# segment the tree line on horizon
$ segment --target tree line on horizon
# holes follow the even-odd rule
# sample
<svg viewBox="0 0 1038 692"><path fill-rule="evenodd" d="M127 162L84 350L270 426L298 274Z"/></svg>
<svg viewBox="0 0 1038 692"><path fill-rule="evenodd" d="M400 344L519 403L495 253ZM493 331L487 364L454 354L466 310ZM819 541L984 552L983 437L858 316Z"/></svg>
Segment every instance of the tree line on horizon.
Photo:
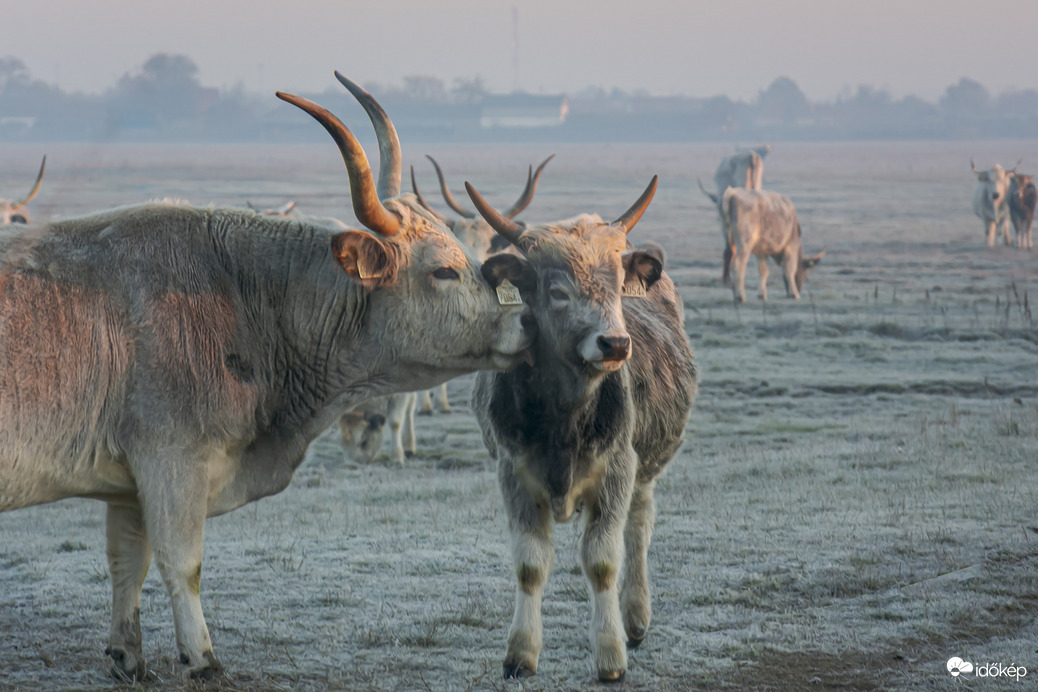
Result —
<svg viewBox="0 0 1038 692"><path fill-rule="evenodd" d="M451 86L433 75L405 76L402 85L366 84L367 88L391 111L403 137L410 126L420 138L463 141L522 138L564 141L595 140L701 140L968 139L1032 137L1038 132L1038 89L1010 90L994 96L980 82L964 77L946 88L936 104L913 95L896 99L885 89L864 85L832 101L811 102L792 79L780 76L748 102L727 97L653 96L647 92L591 87L564 96L568 113L559 126L512 132L479 126L479 108L490 94L480 78L456 79ZM320 139L323 134L311 127L285 128L281 102L236 88L222 90L201 85L197 64L188 56L157 53L100 94L71 93L33 77L23 61L15 57L0 58L0 141L242 141ZM323 93L310 95L337 113L336 104L348 104L340 90L333 86Z"/></svg>

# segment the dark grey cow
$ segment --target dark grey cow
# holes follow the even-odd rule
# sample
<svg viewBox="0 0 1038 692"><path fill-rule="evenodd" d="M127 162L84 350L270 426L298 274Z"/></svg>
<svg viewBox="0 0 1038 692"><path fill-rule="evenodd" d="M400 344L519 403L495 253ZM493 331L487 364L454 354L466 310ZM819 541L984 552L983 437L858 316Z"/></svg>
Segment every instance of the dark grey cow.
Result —
<svg viewBox="0 0 1038 692"><path fill-rule="evenodd" d="M1032 230L1032 225L1036 207L1038 203L1038 191L1032 176L1018 173L1014 173L1010 181L1008 197L1010 216L1014 228L1017 248L1033 249Z"/></svg>
<svg viewBox="0 0 1038 692"><path fill-rule="evenodd" d="M552 522L566 522L581 508L585 522L580 551L581 561L592 595L590 641L599 678L606 681L621 679L627 667L627 646L637 646L646 635L651 613L646 561L654 520L653 492L656 479L681 445L696 389L697 371L683 325L683 303L665 272L660 248L633 249L626 237L651 200L657 179L630 210L610 225L591 215L526 230L493 211L470 186L468 192L484 217L518 249L536 271L536 282L519 286L538 324L531 361L506 374L479 373L472 398L487 449L497 462L500 485L507 510L517 584L515 609L503 665L505 678L535 674L542 645L541 597L553 561ZM624 583L618 587L622 559Z"/></svg>
<svg viewBox="0 0 1038 692"><path fill-rule="evenodd" d="M26 205L36 196L40 189L45 170L46 160L46 156L44 156L35 182L28 195L19 201L15 202L4 200L0 200L0 226L12 224L28 224L30 221L30 215Z"/></svg>
<svg viewBox="0 0 1038 692"><path fill-rule="evenodd" d="M808 270L818 264L825 254L825 250L811 257L803 257L801 229L794 206L788 197L775 192L732 187L724 193L721 203L726 246L725 261L730 258L733 276L732 287L735 299L745 303L745 274L750 256L757 256L760 275L760 295L762 300L767 300L766 282L769 272L767 262L769 257L783 268L787 294L797 300ZM725 276L729 272L726 263Z"/></svg>
<svg viewBox="0 0 1038 692"><path fill-rule="evenodd" d="M523 359L530 342L521 306L500 304L494 282L524 280L515 256L481 265L409 195L400 196L401 153L393 125L367 92L335 73L366 109L379 136L381 168L377 186L363 150L352 133L328 111L300 97L277 94L316 118L334 138L347 166L355 215L370 230L332 231L320 225L265 216L249 210L152 203L0 235L0 512L76 496L108 502L107 551L112 580L112 617L108 652L115 674L139 679L146 673L139 621L140 588L154 556L170 596L180 657L193 676L209 676L219 670L199 599L204 520L285 489L311 441L353 405L381 394L423 387L478 369L507 369Z"/></svg>

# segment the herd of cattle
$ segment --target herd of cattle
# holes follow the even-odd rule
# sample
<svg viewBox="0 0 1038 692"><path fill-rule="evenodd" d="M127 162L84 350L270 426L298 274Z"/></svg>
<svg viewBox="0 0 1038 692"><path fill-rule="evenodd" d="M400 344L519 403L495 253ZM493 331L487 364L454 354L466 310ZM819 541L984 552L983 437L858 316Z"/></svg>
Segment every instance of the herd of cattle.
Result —
<svg viewBox="0 0 1038 692"><path fill-rule="evenodd" d="M360 462L378 454L386 424L393 432L391 460L399 464L415 448L414 417L419 398L439 387L438 409L448 411L445 381L478 371L471 401L490 455L495 460L512 540L516 601L502 668L506 678L536 674L542 643L541 599L553 559L552 524L583 515L580 557L591 595L590 644L598 677L608 682L624 677L628 650L644 640L652 617L646 562L654 521L654 484L682 442L697 387L697 369L684 327L682 301L665 270L663 249L627 237L656 193L655 176L635 203L611 223L587 212L562 221L529 226L514 220L530 203L548 159L529 169L525 187L514 205L499 213L466 181L475 213L456 202L438 163L430 158L453 219L432 209L420 193L411 168L412 193L401 193L402 154L394 125L372 95L336 72L336 77L364 108L377 134L380 162L377 181L357 138L333 114L307 99L279 92L278 97L308 113L330 133L345 162L358 231L336 219L300 216L291 202L279 209L197 207L163 200L33 227L26 206L41 188L46 158L28 197L0 208L0 512L78 496L107 502L107 552L112 584L112 617L106 654L112 674L131 681L146 678L139 618L141 586L154 558L170 597L179 656L193 678L220 673L199 600L204 520L285 489L313 439L338 421L345 451ZM761 298L766 300L767 258L782 266L788 296L798 299L806 274L826 251L805 258L796 210L786 196L761 189L763 161L770 147L739 151L723 160L715 176L716 193L702 189L718 210L724 242L723 279L743 302L748 258L758 257ZM988 245L1011 218L1019 247L1029 247L1036 196L1032 178L997 166L978 175L974 209L985 222Z"/></svg>

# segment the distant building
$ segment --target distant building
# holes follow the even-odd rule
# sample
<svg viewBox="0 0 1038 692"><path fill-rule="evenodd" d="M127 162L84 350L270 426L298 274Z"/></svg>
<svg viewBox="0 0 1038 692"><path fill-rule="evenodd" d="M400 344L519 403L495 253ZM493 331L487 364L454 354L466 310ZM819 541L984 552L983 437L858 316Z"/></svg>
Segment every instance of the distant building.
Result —
<svg viewBox="0 0 1038 692"><path fill-rule="evenodd" d="M481 104L480 126L485 129L496 128L546 128L562 126L569 112L569 102L565 95L539 95L523 93L514 93L507 95L487 95L483 97Z"/></svg>

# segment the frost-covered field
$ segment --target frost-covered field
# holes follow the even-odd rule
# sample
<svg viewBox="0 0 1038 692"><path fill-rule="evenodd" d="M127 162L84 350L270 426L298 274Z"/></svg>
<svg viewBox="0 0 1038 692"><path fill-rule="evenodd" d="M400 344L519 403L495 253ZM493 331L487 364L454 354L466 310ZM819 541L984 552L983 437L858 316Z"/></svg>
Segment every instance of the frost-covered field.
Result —
<svg viewBox="0 0 1038 692"><path fill-rule="evenodd" d="M1038 675L1038 389L1038 254L984 246L981 225L969 210L973 184L968 162L1038 165L1038 142L830 144L777 144L765 164L765 187L790 195L800 212L807 252L829 249L798 304L784 298L778 269L773 269L768 307L756 300L757 268L748 269L749 303L736 310L720 278L721 237L714 211L695 186L696 175L708 184L726 145L661 145L426 147L403 142L427 198L438 201L425 152L438 157L457 192L468 178L497 206L510 204L521 188L527 166L556 151L524 220L550 220L589 210L613 217L627 208L655 172L661 189L631 240L654 239L668 249L668 269L685 297L687 327L703 376L686 443L659 486L657 527L649 557L655 618L619 690L953 688L945 663L950 657L1028 667L1027 681L969 679L979 689L1025 689ZM208 522L201 594L216 652L229 673L222 686L240 689L596 689L586 633L590 609L576 554L578 525L558 526L556 565L545 595L545 643L538 676L522 683L499 680L514 591L505 525L494 474L468 405L471 376L449 384L454 412L418 420L419 455L400 470L381 463L359 468L343 463L334 430L317 441L287 491ZM48 176L32 210L42 220L165 196L208 202L275 206L294 198L303 212L350 218L343 164L330 144L298 147L6 146L0 194L13 198L28 190L43 152L48 154ZM109 592L101 503L72 500L0 515L0 689L110 689L101 667L108 626ZM169 601L155 569L144 586L141 620L157 689L180 689Z"/></svg>

